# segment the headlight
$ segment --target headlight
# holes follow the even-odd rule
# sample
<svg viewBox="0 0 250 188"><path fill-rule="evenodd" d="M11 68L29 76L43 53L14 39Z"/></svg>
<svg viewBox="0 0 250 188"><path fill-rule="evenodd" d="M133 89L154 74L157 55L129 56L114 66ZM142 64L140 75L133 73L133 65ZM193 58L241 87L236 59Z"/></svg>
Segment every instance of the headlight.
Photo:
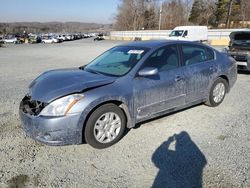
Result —
<svg viewBox="0 0 250 188"><path fill-rule="evenodd" d="M67 114L72 107L80 100L85 96L81 94L74 94L72 95L68 95L70 96L63 97L54 101L48 105L41 111L40 115L45 116L63 116L67 115Z"/></svg>

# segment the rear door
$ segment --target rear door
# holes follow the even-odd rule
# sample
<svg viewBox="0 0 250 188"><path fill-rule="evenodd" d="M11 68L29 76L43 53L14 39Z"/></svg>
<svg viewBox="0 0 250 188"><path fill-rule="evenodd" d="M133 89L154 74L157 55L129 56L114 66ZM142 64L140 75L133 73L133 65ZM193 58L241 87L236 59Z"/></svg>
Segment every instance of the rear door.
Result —
<svg viewBox="0 0 250 188"><path fill-rule="evenodd" d="M170 45L165 47L164 47L157 50L146 60L141 68L142 69L146 67L153 67L157 68L159 72L158 75L153 76L141 77L138 76L134 78L133 85L134 91L134 108L136 115L137 119L141 119L146 118L158 113L163 112L167 110L175 107L180 106L185 104L185 87L183 76L183 67L180 66L180 58L178 49L176 45Z"/></svg>
<svg viewBox="0 0 250 188"><path fill-rule="evenodd" d="M214 59L215 58L214 51L209 48L197 44L182 44L181 47L183 62L184 66L184 70L186 85L186 103L194 102L200 100L204 99L207 95L209 91L209 88L211 83L214 79L216 70Z"/></svg>

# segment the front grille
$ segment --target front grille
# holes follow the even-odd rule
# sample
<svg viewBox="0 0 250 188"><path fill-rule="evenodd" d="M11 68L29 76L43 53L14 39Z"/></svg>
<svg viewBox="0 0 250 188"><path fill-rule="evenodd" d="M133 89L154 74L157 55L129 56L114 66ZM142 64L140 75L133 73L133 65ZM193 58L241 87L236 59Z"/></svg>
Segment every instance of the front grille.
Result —
<svg viewBox="0 0 250 188"><path fill-rule="evenodd" d="M247 70L247 67L246 66L238 65L238 67L237 65L238 69L243 70Z"/></svg>
<svg viewBox="0 0 250 188"><path fill-rule="evenodd" d="M237 61L247 61L247 55L232 55L233 58Z"/></svg>
<svg viewBox="0 0 250 188"><path fill-rule="evenodd" d="M35 116L39 114L44 108L47 104L39 101L33 100L32 100L30 96L25 96L21 102L20 107L20 108L24 113Z"/></svg>

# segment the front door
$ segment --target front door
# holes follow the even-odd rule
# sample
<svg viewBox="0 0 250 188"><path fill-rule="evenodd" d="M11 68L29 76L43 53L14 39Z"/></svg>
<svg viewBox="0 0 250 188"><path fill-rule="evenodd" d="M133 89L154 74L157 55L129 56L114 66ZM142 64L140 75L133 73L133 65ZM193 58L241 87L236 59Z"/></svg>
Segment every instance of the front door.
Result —
<svg viewBox="0 0 250 188"><path fill-rule="evenodd" d="M135 113L137 120L144 119L154 115L158 113L163 112L169 109L177 107L185 104L185 81L183 75L183 69L180 65L178 49L176 45L170 45L165 47L164 47L157 50L146 60L140 70L146 67L152 67L157 68L159 72L157 75L144 77L136 76L133 81L134 107Z"/></svg>

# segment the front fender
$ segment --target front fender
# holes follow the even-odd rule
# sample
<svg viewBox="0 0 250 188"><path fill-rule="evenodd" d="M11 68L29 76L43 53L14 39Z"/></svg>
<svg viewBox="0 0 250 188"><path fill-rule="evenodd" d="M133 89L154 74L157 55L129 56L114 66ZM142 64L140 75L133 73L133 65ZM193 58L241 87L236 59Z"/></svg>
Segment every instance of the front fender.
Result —
<svg viewBox="0 0 250 188"><path fill-rule="evenodd" d="M104 104L109 103L118 103L116 102L122 103L118 106L121 108L122 108L126 116L127 120L127 126L128 128L132 128L135 124L135 122L132 117L133 117L131 113L132 105L133 104L129 104L129 102L126 98L119 96L113 96L111 97L105 97L99 98L93 101L86 106L81 114L80 119L78 125L78 130L82 130L82 132L83 132L86 122L90 114L97 108Z"/></svg>

